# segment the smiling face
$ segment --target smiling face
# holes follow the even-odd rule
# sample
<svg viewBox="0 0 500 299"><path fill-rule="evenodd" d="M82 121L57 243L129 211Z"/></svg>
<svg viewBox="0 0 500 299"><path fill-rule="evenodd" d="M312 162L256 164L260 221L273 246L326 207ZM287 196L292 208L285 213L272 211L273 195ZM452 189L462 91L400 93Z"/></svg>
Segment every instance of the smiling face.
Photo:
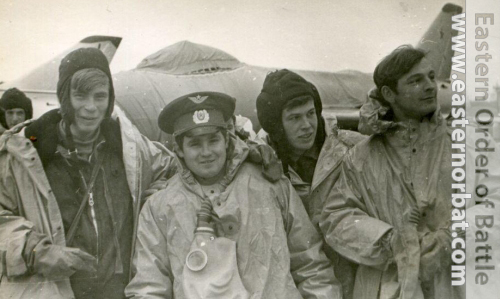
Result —
<svg viewBox="0 0 500 299"><path fill-rule="evenodd" d="M226 162L226 153L228 142L221 131L216 131L218 132L193 136L189 136L189 133L183 137L182 143L182 147L177 150L179 157L183 158L187 167L194 175L200 184L205 185L210 185L219 181L224 175L224 169Z"/></svg>
<svg viewBox="0 0 500 299"><path fill-rule="evenodd" d="M84 140L94 134L100 125L105 116L109 102L109 83L103 82L104 83L95 86L86 91L72 89L70 93L70 101L75 113L74 121L71 123L70 128L73 135L80 139Z"/></svg>
<svg viewBox="0 0 500 299"><path fill-rule="evenodd" d="M26 115L24 109L20 108L14 108L12 109L7 109L5 112L5 120L8 128L12 128L14 126L26 120Z"/></svg>
<svg viewBox="0 0 500 299"><path fill-rule="evenodd" d="M433 112L437 109L437 85L435 81L435 73L430 63L426 58L422 58L420 62L414 65L409 72L402 76L397 83L397 93L386 86L383 87L383 93L384 97L389 103L394 112L397 121L402 121L412 119L420 120L427 115Z"/></svg>
<svg viewBox="0 0 500 299"><path fill-rule="evenodd" d="M294 156L299 156L311 148L314 144L316 136L318 124L318 121L314 104L314 100L312 98L305 103L306 104L290 108L285 108L282 113L282 122L287 139L292 148Z"/></svg>

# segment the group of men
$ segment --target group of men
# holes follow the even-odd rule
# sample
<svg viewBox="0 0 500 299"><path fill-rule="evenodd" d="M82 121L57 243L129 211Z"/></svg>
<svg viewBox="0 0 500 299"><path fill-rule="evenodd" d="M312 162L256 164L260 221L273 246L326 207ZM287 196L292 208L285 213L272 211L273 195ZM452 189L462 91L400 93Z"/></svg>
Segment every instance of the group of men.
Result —
<svg viewBox="0 0 500 299"><path fill-rule="evenodd" d="M360 131L367 135L327 127L322 116L322 101L315 86L297 74L285 69L268 74L256 102L259 123L268 134L264 141L243 140L227 128L238 101L229 95L210 91L196 90L169 103L159 115L158 126L176 139L173 152L141 135L114 103L114 88L107 60L99 50L91 48L74 50L60 64L57 94L62 108L47 112L20 132L9 130L0 137L0 294L6 298L401 298L461 298L462 290L451 287L450 219L451 215L451 138L436 101L437 88L432 67L423 51L409 46L401 46L380 62L374 73L375 88L360 113Z"/></svg>

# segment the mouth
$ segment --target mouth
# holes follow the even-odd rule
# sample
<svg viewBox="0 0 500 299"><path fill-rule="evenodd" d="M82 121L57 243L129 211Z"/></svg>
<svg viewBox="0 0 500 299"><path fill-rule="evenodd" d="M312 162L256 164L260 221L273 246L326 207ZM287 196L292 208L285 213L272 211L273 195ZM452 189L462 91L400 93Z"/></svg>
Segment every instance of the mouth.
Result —
<svg viewBox="0 0 500 299"><path fill-rule="evenodd" d="M205 160L200 162L201 165L208 165L216 161L214 160L216 159L213 159L209 160Z"/></svg>
<svg viewBox="0 0 500 299"><path fill-rule="evenodd" d="M93 117L79 116L80 119L87 121L93 121L97 120L97 117Z"/></svg>
<svg viewBox="0 0 500 299"><path fill-rule="evenodd" d="M428 96L430 97L423 98L422 101L434 101L436 98L436 96Z"/></svg>
<svg viewBox="0 0 500 299"><path fill-rule="evenodd" d="M312 133L302 134L304 135L299 135L298 138L304 140L308 140L312 137L313 133L311 132Z"/></svg>

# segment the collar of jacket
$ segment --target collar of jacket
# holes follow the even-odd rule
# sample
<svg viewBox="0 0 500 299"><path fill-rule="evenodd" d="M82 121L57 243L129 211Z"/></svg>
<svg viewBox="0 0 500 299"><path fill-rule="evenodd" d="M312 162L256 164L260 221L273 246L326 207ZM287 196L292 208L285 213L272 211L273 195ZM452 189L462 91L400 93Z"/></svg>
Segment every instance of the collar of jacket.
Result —
<svg viewBox="0 0 500 299"><path fill-rule="evenodd" d="M60 142L58 134L58 125L62 118L59 109L54 109L44 114L25 129L25 137L31 140L37 150L41 160L44 165L54 158L57 151L57 147ZM117 121L108 118L102 121L100 128L102 135L107 144L111 147L112 151L121 156L122 154L122 144L120 126Z"/></svg>
<svg viewBox="0 0 500 299"><path fill-rule="evenodd" d="M231 134L227 134L229 141L229 145L227 153L226 162L226 172L224 176L219 183L222 187L222 191L229 185L234 178L240 167L248 156L249 149L245 142ZM194 191L199 184L197 182L192 172L188 169L183 160L176 155L176 160L180 176L185 185L190 189Z"/></svg>
<svg viewBox="0 0 500 299"><path fill-rule="evenodd" d="M369 97L369 100L360 108L360 119L358 128L359 132L365 135L382 134L386 133L392 130L399 130L402 128L418 127L420 122L411 120L402 122L394 122L393 116L391 108L381 104L379 101L372 97ZM440 106L428 117L424 121L428 121L438 127L443 121L440 111Z"/></svg>

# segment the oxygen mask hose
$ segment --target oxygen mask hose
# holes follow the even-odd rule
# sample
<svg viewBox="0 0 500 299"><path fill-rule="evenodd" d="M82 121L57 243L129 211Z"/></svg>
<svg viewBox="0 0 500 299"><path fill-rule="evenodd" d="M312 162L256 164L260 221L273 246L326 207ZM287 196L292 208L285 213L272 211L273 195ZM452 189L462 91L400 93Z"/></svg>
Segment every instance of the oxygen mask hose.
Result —
<svg viewBox="0 0 500 299"><path fill-rule="evenodd" d="M186 258L186 266L192 271L199 271L203 269L206 265L208 261L208 257L204 248L207 244L207 242L214 241L216 238L214 227L212 212L213 214L213 208L209 200L203 200L201 206L201 207L197 214L197 225L194 233L195 235L195 239L193 242L191 250L188 254Z"/></svg>
<svg viewBox="0 0 500 299"><path fill-rule="evenodd" d="M200 232L207 232L211 233L215 235L214 225L213 208L212 204L209 200L205 200L203 201L202 202L201 207L197 214L197 227L195 231L195 233Z"/></svg>

